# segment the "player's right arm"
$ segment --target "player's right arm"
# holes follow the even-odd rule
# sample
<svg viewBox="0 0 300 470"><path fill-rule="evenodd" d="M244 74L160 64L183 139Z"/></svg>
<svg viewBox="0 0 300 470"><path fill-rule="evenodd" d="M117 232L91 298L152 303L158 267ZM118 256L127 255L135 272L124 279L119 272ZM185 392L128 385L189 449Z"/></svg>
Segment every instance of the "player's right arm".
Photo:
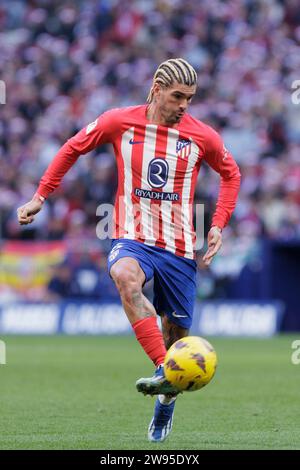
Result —
<svg viewBox="0 0 300 470"><path fill-rule="evenodd" d="M31 200L17 209L17 216L20 225L26 225L33 222L35 216L42 208L43 203L47 198L60 184L63 177L74 164L80 155L85 154L102 144L112 142L118 133L119 129L119 121L118 117L120 113L118 109L113 109L104 113L93 122L81 130L64 144L57 153L42 177L37 191Z"/></svg>

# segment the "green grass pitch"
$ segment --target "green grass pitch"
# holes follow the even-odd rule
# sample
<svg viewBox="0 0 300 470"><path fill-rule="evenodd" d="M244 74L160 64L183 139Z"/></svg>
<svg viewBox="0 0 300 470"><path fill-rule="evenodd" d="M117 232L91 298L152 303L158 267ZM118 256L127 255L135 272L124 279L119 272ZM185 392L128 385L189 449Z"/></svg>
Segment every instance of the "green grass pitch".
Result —
<svg viewBox="0 0 300 470"><path fill-rule="evenodd" d="M297 336L279 336L268 340L252 339L208 338L216 348L219 364L216 375L210 384L201 391L182 394L177 402L172 433L164 443L152 444L147 441L147 427L151 418L155 399L138 394L135 389L135 380L142 376L152 375L154 369L134 337L1 337L6 342L7 354L7 365L0 365L1 420L0 425L0 449L99 449L104 450L123 449L170 449L175 450L198 449L300 449L300 414L299 410L300 366L291 363L291 344L294 339L300 339L300 334Z"/></svg>

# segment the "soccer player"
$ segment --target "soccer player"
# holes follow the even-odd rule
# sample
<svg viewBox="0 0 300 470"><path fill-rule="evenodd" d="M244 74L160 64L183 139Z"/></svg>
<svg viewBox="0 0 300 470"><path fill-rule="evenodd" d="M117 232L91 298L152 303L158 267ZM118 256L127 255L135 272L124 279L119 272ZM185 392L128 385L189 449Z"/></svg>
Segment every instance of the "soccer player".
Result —
<svg viewBox="0 0 300 470"><path fill-rule="evenodd" d="M196 182L202 160L206 161L221 177L220 190L208 237L208 248L203 259L208 266L221 246L222 230L228 222L236 204L240 181L239 169L232 156L225 148L219 135L211 127L187 114L188 106L196 92L197 76L193 67L182 58L168 60L160 64L153 78L153 82L146 104L107 111L66 142L58 152L46 171L32 200L17 210L20 225L31 223L52 191L58 187L64 175L76 161L80 154L85 154L103 143L112 143L116 157L118 172L118 187L115 203L114 227L112 245L108 258L108 269L119 291L123 306L138 341L156 367L154 377L139 379L136 384L137 390L145 394L157 395L154 414L148 429L149 441L163 441L171 431L174 408L177 392L164 377L163 364L167 349L177 340L188 335L192 320L195 292L196 263L195 258L195 234L192 217L192 209ZM154 299L152 304L142 293L143 284L154 277ZM161 317L162 334L157 323L157 314Z"/></svg>

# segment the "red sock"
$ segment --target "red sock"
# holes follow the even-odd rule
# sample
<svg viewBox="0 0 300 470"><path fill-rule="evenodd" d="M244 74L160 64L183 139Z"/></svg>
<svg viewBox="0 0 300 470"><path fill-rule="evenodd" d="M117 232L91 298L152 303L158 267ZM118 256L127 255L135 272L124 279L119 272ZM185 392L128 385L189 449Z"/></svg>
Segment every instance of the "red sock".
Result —
<svg viewBox="0 0 300 470"><path fill-rule="evenodd" d="M157 366L163 363L167 351L166 350L162 334L158 327L156 317L148 317L137 321L132 325L137 339L148 356L153 362Z"/></svg>

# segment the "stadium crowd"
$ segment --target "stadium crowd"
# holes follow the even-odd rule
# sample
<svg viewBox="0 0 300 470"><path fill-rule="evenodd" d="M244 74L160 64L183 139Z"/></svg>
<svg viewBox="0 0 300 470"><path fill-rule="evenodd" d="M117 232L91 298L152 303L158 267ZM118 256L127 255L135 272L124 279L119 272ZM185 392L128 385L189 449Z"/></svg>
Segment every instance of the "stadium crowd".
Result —
<svg viewBox="0 0 300 470"><path fill-rule="evenodd" d="M242 185L238 204L229 227L224 231L223 262L214 261L210 270L199 275L199 297L214 297L218 279L238 273L263 237L291 239L300 237L300 106L292 102L292 83L300 77L300 12L298 0L233 0L226 2L219 0L184 1L172 0L80 0L74 1L44 0L8 0L0 3L0 78L6 84L6 104L0 105L0 238L14 240L24 239L51 240L66 238L88 245L96 236L95 228L100 218L95 213L99 204L113 202L117 183L114 156L110 146L104 146L81 158L66 176L61 186L49 199L33 225L21 227L17 223L16 208L31 198L44 171L61 145L72 135L107 109L145 103L155 68L168 57L183 57L195 67L199 75L197 95L190 107L190 113L218 130L240 166L242 175ZM218 190L218 175L204 165L201 170L196 191L196 202L205 204L206 230L213 212ZM104 257L110 244L98 241ZM202 273L201 259L199 255L199 267Z"/></svg>

